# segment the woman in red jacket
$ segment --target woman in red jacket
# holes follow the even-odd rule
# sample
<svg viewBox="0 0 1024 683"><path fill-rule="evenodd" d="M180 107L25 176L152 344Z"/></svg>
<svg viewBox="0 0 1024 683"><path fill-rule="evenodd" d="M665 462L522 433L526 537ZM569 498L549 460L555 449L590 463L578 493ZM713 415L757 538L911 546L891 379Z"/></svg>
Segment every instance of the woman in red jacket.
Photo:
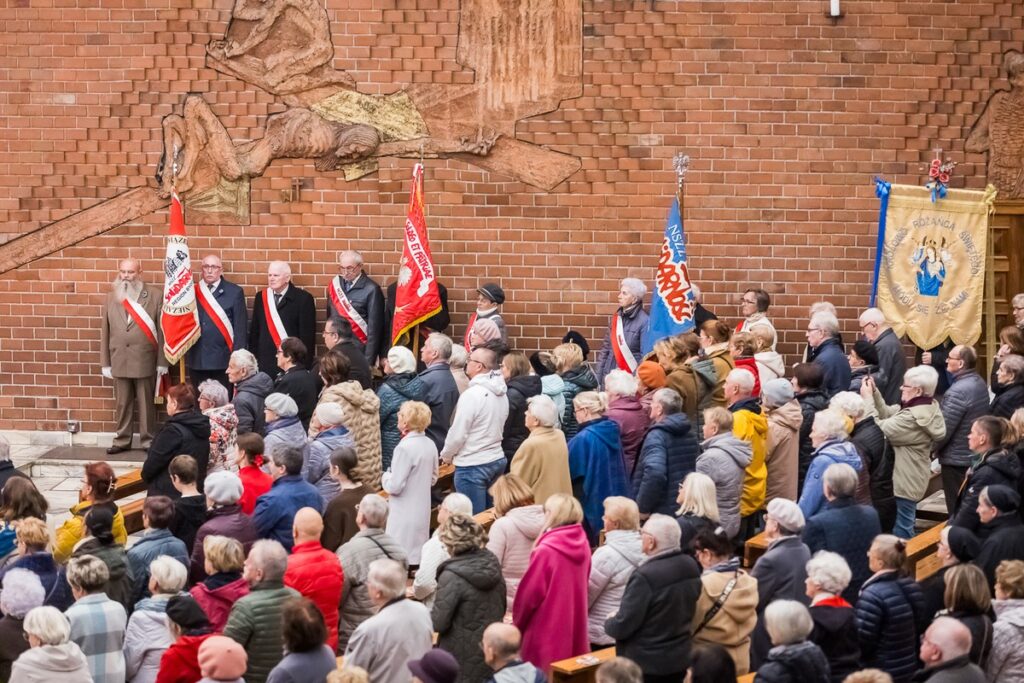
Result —
<svg viewBox="0 0 1024 683"><path fill-rule="evenodd" d="M274 479L262 469L264 444L263 439L258 433L239 434L236 442L237 452L235 463L238 468L238 473L243 485L243 493L238 502L245 514L252 515L255 507L257 498L270 490Z"/></svg>
<svg viewBox="0 0 1024 683"><path fill-rule="evenodd" d="M156 683L196 683L203 677L198 662L198 656L200 645L213 634L207 617L198 603L189 595L179 595L171 598L167 604L166 614L168 618L170 631L175 641L164 653L161 659Z"/></svg>
<svg viewBox="0 0 1024 683"><path fill-rule="evenodd" d="M212 631L218 634L222 631L226 623L232 607L235 602L249 593L249 585L242 576L242 572L245 555L242 544L235 539L217 535L204 537L203 546L205 555L204 564L207 577L191 589L191 594L208 617Z"/></svg>
<svg viewBox="0 0 1024 683"><path fill-rule="evenodd" d="M548 673L552 662L583 654L590 650L588 636L588 585L591 557L587 536L582 526L583 513L579 502L568 494L558 493L549 497L545 503L545 529L538 538L527 569L518 587L513 610L513 622L523 633L522 658Z"/></svg>

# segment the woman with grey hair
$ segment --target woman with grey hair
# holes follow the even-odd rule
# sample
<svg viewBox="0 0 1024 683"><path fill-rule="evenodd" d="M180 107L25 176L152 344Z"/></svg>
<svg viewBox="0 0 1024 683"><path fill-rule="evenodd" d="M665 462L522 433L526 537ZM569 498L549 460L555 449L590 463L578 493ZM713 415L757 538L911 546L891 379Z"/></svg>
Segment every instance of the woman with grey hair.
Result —
<svg viewBox="0 0 1024 683"><path fill-rule="evenodd" d="M847 675L859 669L860 649L858 640L857 623L853 606L841 597L852 579L852 573L845 559L839 554L827 551L819 551L806 565L807 577L805 581L806 593L811 602L809 610L814 626L809 639L820 647L829 663L832 683L841 683Z"/></svg>
<svg viewBox="0 0 1024 683"><path fill-rule="evenodd" d="M641 348L642 337L647 333L649 316L643 307L643 299L647 292L647 287L644 282L636 278L626 278L621 281L617 301L619 306L612 318L597 360L597 379L602 384L606 375L616 368L633 373L642 359Z"/></svg>
<svg viewBox="0 0 1024 683"><path fill-rule="evenodd" d="M989 412L993 416L1009 419L1017 409L1024 407L1024 357L1017 355L1007 355L1001 359L996 374L997 381L1002 386L1002 390L992 401Z"/></svg>
<svg viewBox="0 0 1024 683"><path fill-rule="evenodd" d="M917 504L925 495L931 476L931 455L937 441L946 435L945 421L938 403L933 399L939 376L931 366L917 366L906 371L902 382L900 405L887 405L872 378L866 376L860 390L865 403L865 416L873 417L894 450L893 488L896 499L896 519L892 534L904 539L913 538Z"/></svg>
<svg viewBox="0 0 1024 683"><path fill-rule="evenodd" d="M862 473L864 469L860 456L855 446L848 439L846 416L834 409L827 409L815 414L810 435L811 442L814 448L813 456L805 477L799 504L806 520L824 509L827 502L823 490L824 473L829 466L837 463L850 465L857 473Z"/></svg>
<svg viewBox="0 0 1024 683"><path fill-rule="evenodd" d="M163 654L174 642L169 631L166 613L169 599L182 591L186 584L188 572L184 564L164 554L150 563L148 589L152 596L139 601L129 619L125 636L124 649L126 665L126 682L131 683L156 683Z"/></svg>
<svg viewBox="0 0 1024 683"><path fill-rule="evenodd" d="M208 473L224 470L237 471L237 467L234 463L239 420L234 406L229 402L227 389L217 381L210 379L199 384L199 407L201 412L209 418L211 431L210 440L210 453L208 467Z"/></svg>
<svg viewBox="0 0 1024 683"><path fill-rule="evenodd" d="M437 572L441 564L450 558L450 554L440 539L439 535L440 529L451 514L472 515L472 503L468 497L460 493L451 493L446 496L438 507L437 520L438 526L428 540L423 544L420 555L420 564L413 581L412 588L412 594L415 599L421 601L429 608L433 607L437 586Z"/></svg>
<svg viewBox="0 0 1024 683"><path fill-rule="evenodd" d="M799 602L792 600L778 600L768 605L764 615L765 625L774 646L769 653L767 661L758 668L756 679L765 683L823 683L830 680L828 662L818 645L807 640L813 629L813 623L807 608Z"/></svg>
<svg viewBox="0 0 1024 683"><path fill-rule="evenodd" d="M70 629L67 618L54 607L44 606L32 609L26 616L24 622L24 637L30 649L22 653L14 663L11 670L10 683L52 683L56 681L63 683L93 683L85 655L76 643L70 641Z"/></svg>
<svg viewBox="0 0 1024 683"><path fill-rule="evenodd" d="M26 569L12 569L4 575L3 588L0 592L0 611L4 615L0 620L0 680L5 681L10 677L12 664L21 653L30 648L23 636L23 622L29 611L43 605L45 598L45 592L38 576Z"/></svg>

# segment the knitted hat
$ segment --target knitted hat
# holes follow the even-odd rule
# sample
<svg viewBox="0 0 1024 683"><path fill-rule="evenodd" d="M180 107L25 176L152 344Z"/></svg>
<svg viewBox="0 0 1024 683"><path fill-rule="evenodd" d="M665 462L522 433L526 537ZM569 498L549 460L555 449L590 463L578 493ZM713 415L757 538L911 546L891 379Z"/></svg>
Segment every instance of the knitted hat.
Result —
<svg viewBox="0 0 1024 683"><path fill-rule="evenodd" d="M529 359L534 372L539 377L544 377L555 374L552 358L550 352L537 351L530 355Z"/></svg>
<svg viewBox="0 0 1024 683"><path fill-rule="evenodd" d="M858 339L853 346L853 350L857 357L864 361L868 365L879 365L879 357L876 347L870 342L865 339Z"/></svg>
<svg viewBox="0 0 1024 683"><path fill-rule="evenodd" d="M590 348L586 338L578 332L570 329L562 339L562 343L573 343L577 345L581 348L584 360L589 356Z"/></svg>
<svg viewBox="0 0 1024 683"><path fill-rule="evenodd" d="M637 376L644 385L651 389L659 389L665 387L667 381L665 372L663 368L659 363L652 361L645 361L640 363L637 369Z"/></svg>
<svg viewBox="0 0 1024 683"><path fill-rule="evenodd" d="M416 371L416 360L411 351L407 348L403 346L394 346L387 352L387 361L392 370L396 374L408 373Z"/></svg>
<svg viewBox="0 0 1024 683"><path fill-rule="evenodd" d="M442 649L436 648L429 651L420 659L407 661L407 666L414 675L424 683L455 683L459 675L460 667L454 656Z"/></svg>
<svg viewBox="0 0 1024 683"><path fill-rule="evenodd" d="M976 536L968 530L962 527L956 526L950 526L947 532L947 544L951 553L961 562L970 562L974 560L980 552L980 544Z"/></svg>
<svg viewBox="0 0 1024 683"><path fill-rule="evenodd" d="M498 305L504 304L505 299L505 294L501 286L495 283L488 283L481 286L477 289L478 293Z"/></svg>
<svg viewBox="0 0 1024 683"><path fill-rule="evenodd" d="M797 533L801 532L805 525L805 519L803 514L797 503L787 499L781 498L774 498L768 503L767 510L767 514L778 523L780 527L791 533Z"/></svg>
<svg viewBox="0 0 1024 683"><path fill-rule="evenodd" d="M223 470L211 473L205 478L204 489L205 495L217 504L228 505L235 503L240 499L243 493L243 485L238 475L232 472Z"/></svg>
<svg viewBox="0 0 1024 683"><path fill-rule="evenodd" d="M770 407L778 407L787 403L793 399L795 395L790 381L782 378L776 378L765 383L762 387L762 400L765 406Z"/></svg>
<svg viewBox="0 0 1024 683"><path fill-rule="evenodd" d="M335 426L343 424L344 420L344 411L340 404L333 402L323 402L318 405L314 411L314 414L321 425L330 426Z"/></svg>
<svg viewBox="0 0 1024 683"><path fill-rule="evenodd" d="M992 506L999 510L1002 513L1011 513L1016 511L1020 508L1021 499L1020 495L1010 487L1003 485L990 485L984 489L987 497Z"/></svg>
<svg viewBox="0 0 1024 683"><path fill-rule="evenodd" d="M190 631L196 629L201 629L209 627L208 617L196 600L188 593L172 596L167 602L166 613L167 617L184 631Z"/></svg>
<svg viewBox="0 0 1024 683"><path fill-rule="evenodd" d="M198 650L198 662L201 673L204 677L218 681L233 681L243 676L247 668L247 654L243 647L231 638L220 635L214 635L203 641Z"/></svg>
<svg viewBox="0 0 1024 683"><path fill-rule="evenodd" d="M476 320L473 326L472 330L476 335L482 339L484 343L501 339L501 331L497 324L493 320L486 318Z"/></svg>
<svg viewBox="0 0 1024 683"><path fill-rule="evenodd" d="M293 417L298 415L298 408L296 402L289 395L280 393L270 393L265 400L265 408L269 409L280 417Z"/></svg>

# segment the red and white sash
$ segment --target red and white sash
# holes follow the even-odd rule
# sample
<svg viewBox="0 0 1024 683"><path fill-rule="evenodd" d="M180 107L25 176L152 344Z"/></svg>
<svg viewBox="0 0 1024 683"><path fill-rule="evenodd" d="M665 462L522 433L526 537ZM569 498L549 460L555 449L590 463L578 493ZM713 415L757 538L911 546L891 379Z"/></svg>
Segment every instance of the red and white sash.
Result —
<svg viewBox="0 0 1024 683"><path fill-rule="evenodd" d="M213 295L209 288L204 282L195 287L198 294L198 299L200 304L207 314L226 342L229 351L233 350L234 346L233 327L225 311Z"/></svg>
<svg viewBox="0 0 1024 683"><path fill-rule="evenodd" d="M635 374L638 363L629 347L624 334L624 327L621 314L618 313L613 316L611 324L611 343L617 365L619 369Z"/></svg>
<svg viewBox="0 0 1024 683"><path fill-rule="evenodd" d="M279 348L283 339L289 336L280 318L277 308L276 302L271 289L268 288L263 291L262 295L266 326L274 342L275 348Z"/></svg>
<svg viewBox="0 0 1024 683"><path fill-rule="evenodd" d="M368 324L355 309L340 285L340 276L332 278L329 290L329 297L335 310L350 323L354 334L359 341L365 344L368 339Z"/></svg>
<svg viewBox="0 0 1024 683"><path fill-rule="evenodd" d="M464 345L468 353L472 351L470 340L470 336L473 328L478 317L478 315L475 311L470 318L466 330L464 340Z"/></svg>
<svg viewBox="0 0 1024 683"><path fill-rule="evenodd" d="M159 349L156 324L147 312L138 302L126 297L122 300L122 304L128 314L138 327L144 333L155 348Z"/></svg>

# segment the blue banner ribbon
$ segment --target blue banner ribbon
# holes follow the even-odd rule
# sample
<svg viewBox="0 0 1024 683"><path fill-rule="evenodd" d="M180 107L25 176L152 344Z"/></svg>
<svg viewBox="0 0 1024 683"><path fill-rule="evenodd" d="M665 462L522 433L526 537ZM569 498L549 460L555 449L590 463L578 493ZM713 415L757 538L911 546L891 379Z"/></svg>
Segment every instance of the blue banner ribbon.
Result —
<svg viewBox="0 0 1024 683"><path fill-rule="evenodd" d="M886 225L887 208L891 189L891 184L880 177L875 177L875 194L880 200L879 222L874 270L870 300L870 307L875 307L876 301L881 260L884 252L884 245Z"/></svg>

